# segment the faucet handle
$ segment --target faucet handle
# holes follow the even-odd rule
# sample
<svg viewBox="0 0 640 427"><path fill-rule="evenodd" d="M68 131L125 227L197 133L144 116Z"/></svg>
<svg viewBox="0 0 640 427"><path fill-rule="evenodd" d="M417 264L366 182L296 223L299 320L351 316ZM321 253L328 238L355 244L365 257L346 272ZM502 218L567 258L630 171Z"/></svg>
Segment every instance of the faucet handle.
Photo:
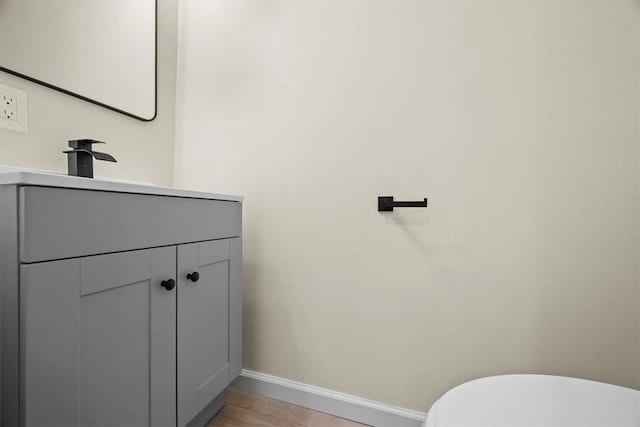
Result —
<svg viewBox="0 0 640 427"><path fill-rule="evenodd" d="M69 140L68 143L69 147L75 149L83 149L92 150L92 144L106 144L106 142L96 140L92 139L78 139L74 140Z"/></svg>

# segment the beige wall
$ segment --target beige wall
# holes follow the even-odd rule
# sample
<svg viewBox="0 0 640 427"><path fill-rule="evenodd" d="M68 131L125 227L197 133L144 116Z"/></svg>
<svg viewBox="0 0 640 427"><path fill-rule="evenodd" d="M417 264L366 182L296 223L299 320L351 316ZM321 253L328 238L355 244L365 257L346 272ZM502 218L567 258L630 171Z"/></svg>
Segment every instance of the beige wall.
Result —
<svg viewBox="0 0 640 427"><path fill-rule="evenodd" d="M117 157L118 163L95 162L95 174L99 176L151 182L158 184L171 184L173 179L174 124L177 26L177 1L159 0L158 15L158 115L156 120L150 123L139 121L52 90L0 72L0 82L27 91L29 112L29 132L25 134L11 132L0 128L0 164L5 165L66 172L66 156L60 152L65 150L69 139L92 138L109 142L106 146L99 148Z"/></svg>
<svg viewBox="0 0 640 427"><path fill-rule="evenodd" d="M640 50L636 1L531 1L225 2L183 2L180 9L175 184L245 195L245 368L421 410L452 386L476 377L513 372L534 372L582 377L639 387L638 228L638 79ZM376 196L389 194L402 199L431 198L428 210L402 210L384 216L376 211Z"/></svg>

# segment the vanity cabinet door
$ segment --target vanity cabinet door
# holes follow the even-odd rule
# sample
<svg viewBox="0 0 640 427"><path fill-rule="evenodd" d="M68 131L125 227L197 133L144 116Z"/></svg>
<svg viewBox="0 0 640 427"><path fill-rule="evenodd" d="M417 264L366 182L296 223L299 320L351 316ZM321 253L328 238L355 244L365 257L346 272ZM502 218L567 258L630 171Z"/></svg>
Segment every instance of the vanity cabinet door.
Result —
<svg viewBox="0 0 640 427"><path fill-rule="evenodd" d="M241 296L240 266L241 246L239 238L234 238L178 246L178 297L177 313L178 337L178 426L183 427L225 389L232 379L239 373L241 364Z"/></svg>
<svg viewBox="0 0 640 427"><path fill-rule="evenodd" d="M176 289L168 279L175 279L176 247L160 248L25 265L21 265L22 364L23 368L22 397L22 424L28 426L176 426L176 361L175 356L176 334Z"/></svg>

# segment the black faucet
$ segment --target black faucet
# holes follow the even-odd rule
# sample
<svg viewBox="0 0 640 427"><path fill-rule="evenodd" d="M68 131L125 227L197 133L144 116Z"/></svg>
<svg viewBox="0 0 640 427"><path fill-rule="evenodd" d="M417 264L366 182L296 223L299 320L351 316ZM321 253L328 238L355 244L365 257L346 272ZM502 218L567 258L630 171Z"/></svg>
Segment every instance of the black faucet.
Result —
<svg viewBox="0 0 640 427"><path fill-rule="evenodd" d="M92 144L100 143L104 144L104 142L90 139L79 139L77 140L70 140L68 144L72 150L62 151L68 155L68 175L82 177L93 178L93 159L112 162L116 162L115 158L109 154L95 151L92 150Z"/></svg>

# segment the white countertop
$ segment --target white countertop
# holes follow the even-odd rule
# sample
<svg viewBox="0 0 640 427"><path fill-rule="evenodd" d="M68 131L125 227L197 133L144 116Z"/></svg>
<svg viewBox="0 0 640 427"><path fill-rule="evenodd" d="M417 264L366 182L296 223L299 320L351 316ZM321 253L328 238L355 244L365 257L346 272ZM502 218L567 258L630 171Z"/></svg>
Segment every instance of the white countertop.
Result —
<svg viewBox="0 0 640 427"><path fill-rule="evenodd" d="M93 190L169 196L242 202L244 197L231 195L211 193L151 185L151 184L105 178L85 178L69 176L65 174L36 170L6 167L0 167L0 185L10 185L14 184Z"/></svg>

